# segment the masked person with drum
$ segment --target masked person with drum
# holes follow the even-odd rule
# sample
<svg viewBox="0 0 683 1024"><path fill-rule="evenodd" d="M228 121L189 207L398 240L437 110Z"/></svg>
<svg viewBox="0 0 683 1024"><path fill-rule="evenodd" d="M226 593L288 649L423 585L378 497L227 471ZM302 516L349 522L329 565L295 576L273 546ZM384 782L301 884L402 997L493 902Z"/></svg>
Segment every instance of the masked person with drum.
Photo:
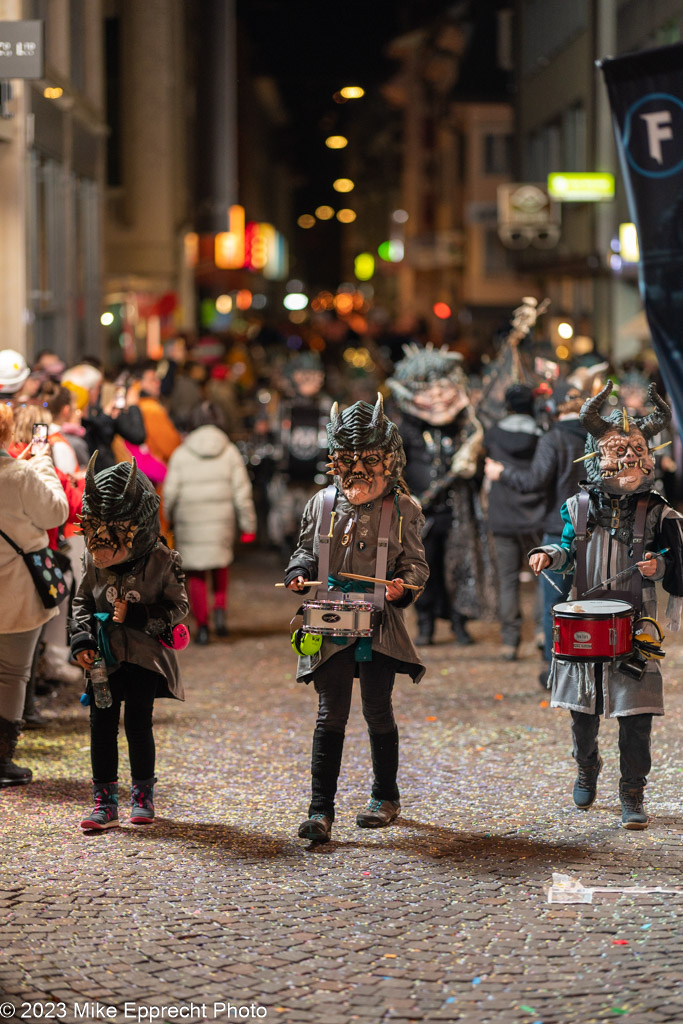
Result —
<svg viewBox="0 0 683 1024"><path fill-rule="evenodd" d="M309 613L316 631L294 634L300 655L296 679L314 683L319 702L312 752L312 794L308 819L299 826L298 837L314 842L328 842L335 815L335 798L354 678L359 677L363 712L369 733L374 778L369 805L356 816L359 828L388 826L400 814L398 783L398 731L392 709L392 692L396 673L407 673L418 683L425 671L405 628L403 611L421 591L430 574L420 537L424 521L419 505L410 497L401 475L406 460L397 426L385 417L381 395L374 406L361 400L340 413L335 402L327 428L332 484L315 495L306 505L298 545L285 572L285 585L291 590L309 593L308 580L321 580L314 600L303 603L304 627ZM378 582L351 580L345 573L364 576Z"/></svg>
<svg viewBox="0 0 683 1024"><path fill-rule="evenodd" d="M561 542L536 548L529 553L529 564L536 574L547 568L574 576L573 601L554 605L554 648L549 681L552 688L552 706L568 709L572 715L573 754L579 769L572 796L577 807L586 811L595 800L602 761L598 748L599 716L617 718L619 726L621 824L628 830L646 829L649 820L643 806L643 794L651 764L650 740L653 714L663 714L662 677L658 663L662 633L657 621L655 581L659 580L670 595L666 612L668 629L678 630L683 599L683 519L654 488L654 455L647 443L669 423L672 413L651 384L648 394L656 409L646 417L630 417L624 408L603 419L598 410L612 388L611 382L597 395L584 403L579 417L588 431L585 459L588 480L580 493L567 500L560 513L565 524Z"/></svg>

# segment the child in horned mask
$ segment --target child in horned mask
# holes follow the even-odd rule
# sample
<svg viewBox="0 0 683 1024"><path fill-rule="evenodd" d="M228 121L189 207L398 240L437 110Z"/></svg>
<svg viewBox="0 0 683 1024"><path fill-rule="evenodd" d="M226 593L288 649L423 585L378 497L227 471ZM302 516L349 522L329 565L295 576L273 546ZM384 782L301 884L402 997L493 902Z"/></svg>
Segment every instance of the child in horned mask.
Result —
<svg viewBox="0 0 683 1024"><path fill-rule="evenodd" d="M420 537L423 519L420 507L410 496L400 476L406 461L397 427L385 417L380 395L375 406L360 401L340 413L335 402L327 430L332 484L313 497L305 508L299 542L285 573L285 583L291 590L308 592L307 581L321 579L316 599L343 601L346 594L365 590L364 599L373 602L372 636L324 636L319 651L299 658L297 679L313 683L319 698L312 754L312 795L307 819L299 826L298 837L315 842L328 842L335 813L335 797L354 679L359 678L363 712L369 731L373 776L370 804L356 816L358 827L383 827L393 822L400 812L398 786L398 731L393 713L392 696L395 674L405 671L418 683L425 670L410 640L403 619L403 609L420 593L429 574ZM355 581L341 574L346 573L387 580L387 584Z"/></svg>
<svg viewBox="0 0 683 1024"><path fill-rule="evenodd" d="M572 796L577 807L586 811L596 799L598 777L603 763L597 746L600 715L617 718L619 728L621 824L628 830L642 830L649 824L642 799L651 765L650 739L653 715L663 714L662 678L657 655L656 604L655 580L670 594L666 615L668 628L678 630L683 596L683 519L654 488L654 455L649 443L669 422L672 414L652 384L647 393L656 410L646 417L631 417L624 408L603 419L598 410L612 388L611 382L597 395L584 403L579 417L588 431L585 460L588 478L580 494L569 499L560 512L565 524L561 543L532 549L528 561L536 574L547 568L574 576L574 614L589 613L586 600L633 607L636 631L633 652L621 657L607 657L599 663L579 658L572 652L554 653L549 679L552 690L552 706L569 709L572 716L573 754L579 768ZM571 641L578 648L586 642L580 628ZM639 619L644 630L638 640Z"/></svg>
<svg viewBox="0 0 683 1024"><path fill-rule="evenodd" d="M93 699L90 703L91 747L94 807L81 823L83 830L102 830L118 825L118 755L117 738L121 705L125 704L124 719L132 775L130 824L150 825L154 818L155 750L152 716L155 697L184 698L171 632L189 612L180 556L159 539L159 498L147 477L139 471L135 460L94 473L96 451L88 465L83 502L82 527L86 542L83 577L74 601L71 628L71 651L82 668L91 671L98 652L107 669L112 705L99 708Z"/></svg>

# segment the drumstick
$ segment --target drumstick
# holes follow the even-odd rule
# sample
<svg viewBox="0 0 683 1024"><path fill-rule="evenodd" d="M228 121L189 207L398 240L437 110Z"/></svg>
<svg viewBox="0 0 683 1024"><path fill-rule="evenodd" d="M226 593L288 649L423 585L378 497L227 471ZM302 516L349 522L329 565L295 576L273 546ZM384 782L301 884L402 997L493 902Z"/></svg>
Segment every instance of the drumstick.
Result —
<svg viewBox="0 0 683 1024"><path fill-rule="evenodd" d="M638 563L636 563L603 581L586 591L581 597L584 597L602 588L609 583L613 582L623 576L635 571L638 567ZM655 557L666 554L670 549L668 547L656 552L652 553L652 557Z"/></svg>
<svg viewBox="0 0 683 1024"><path fill-rule="evenodd" d="M545 571L541 570L540 575L542 575L547 582L559 593L562 594L563 592L560 587L556 585L552 579L548 575Z"/></svg>
<svg viewBox="0 0 683 1024"><path fill-rule="evenodd" d="M363 575L356 574L345 572L340 572L339 575L346 578L387 585L391 585L394 581L385 579L380 579ZM418 590L423 590L422 586L403 583L403 587L407 589Z"/></svg>
<svg viewBox="0 0 683 1024"><path fill-rule="evenodd" d="M317 580L310 581L306 580L304 583L305 587L320 585L322 581L315 581ZM287 585L283 583L277 583L273 585L277 588L283 588Z"/></svg>

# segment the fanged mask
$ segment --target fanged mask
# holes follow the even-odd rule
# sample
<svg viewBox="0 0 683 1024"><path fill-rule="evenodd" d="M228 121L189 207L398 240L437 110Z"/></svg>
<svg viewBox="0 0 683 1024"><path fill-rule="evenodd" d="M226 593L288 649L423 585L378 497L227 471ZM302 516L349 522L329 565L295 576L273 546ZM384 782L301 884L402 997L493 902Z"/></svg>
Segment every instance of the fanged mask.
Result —
<svg viewBox="0 0 683 1024"><path fill-rule="evenodd" d="M108 523L100 519L95 515L83 517L81 523L87 546L97 568L105 568L129 559L132 546L139 526L129 521L120 521Z"/></svg>
<svg viewBox="0 0 683 1024"><path fill-rule="evenodd" d="M382 396L378 395L375 407L365 402L359 402L339 413L337 403L333 405L327 431L330 456L329 471L337 479L344 494L352 504L363 504L378 498L394 483L398 480L405 465L405 456L400 435L395 424L384 416Z"/></svg>
<svg viewBox="0 0 683 1024"><path fill-rule="evenodd" d="M654 462L648 443L651 438L667 426L671 419L670 409L659 396L653 384L648 389L648 397L655 407L654 411L646 417L631 417L625 410L612 412L608 418L603 418L598 411L613 387L610 381L598 395L585 402L580 413L581 421L588 431L585 460L588 482L601 487L604 491L614 494L629 494L653 488Z"/></svg>
<svg viewBox="0 0 683 1024"><path fill-rule="evenodd" d="M433 426L442 426L452 422L469 403L465 376L460 365L462 358L460 354L444 349L436 349L430 344L423 348L414 344L402 346L406 357L396 364L394 376L386 382L402 412L418 417Z"/></svg>
<svg viewBox="0 0 683 1024"><path fill-rule="evenodd" d="M138 470L135 458L132 464L122 463L94 474L94 466L97 455L96 451L91 459L86 472L81 523L87 546L96 568L106 568L143 555L154 545L159 533L158 511L160 500L148 478Z"/></svg>
<svg viewBox="0 0 683 1024"><path fill-rule="evenodd" d="M641 432L636 427L631 427L627 436L621 431L610 431L597 440L599 454L598 459L603 488L613 493L631 493L652 485L654 470L654 461L648 450L647 444Z"/></svg>
<svg viewBox="0 0 683 1024"><path fill-rule="evenodd" d="M343 493L351 504L363 504L375 500L381 496L387 485L387 479L392 473L393 455L385 451L375 450L365 450L360 452L340 450L332 454L330 462L331 470L339 479Z"/></svg>

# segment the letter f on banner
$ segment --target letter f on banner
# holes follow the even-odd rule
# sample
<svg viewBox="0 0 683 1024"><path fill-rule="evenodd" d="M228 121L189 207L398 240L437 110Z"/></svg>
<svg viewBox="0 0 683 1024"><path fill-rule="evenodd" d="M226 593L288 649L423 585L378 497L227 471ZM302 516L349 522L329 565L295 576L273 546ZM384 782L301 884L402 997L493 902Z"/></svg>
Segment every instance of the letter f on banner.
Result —
<svg viewBox="0 0 683 1024"><path fill-rule="evenodd" d="M651 158L655 160L661 165L663 161L661 145L662 140L673 140L673 132L671 126L671 112L664 110L640 115L646 123L648 139L648 147Z"/></svg>

